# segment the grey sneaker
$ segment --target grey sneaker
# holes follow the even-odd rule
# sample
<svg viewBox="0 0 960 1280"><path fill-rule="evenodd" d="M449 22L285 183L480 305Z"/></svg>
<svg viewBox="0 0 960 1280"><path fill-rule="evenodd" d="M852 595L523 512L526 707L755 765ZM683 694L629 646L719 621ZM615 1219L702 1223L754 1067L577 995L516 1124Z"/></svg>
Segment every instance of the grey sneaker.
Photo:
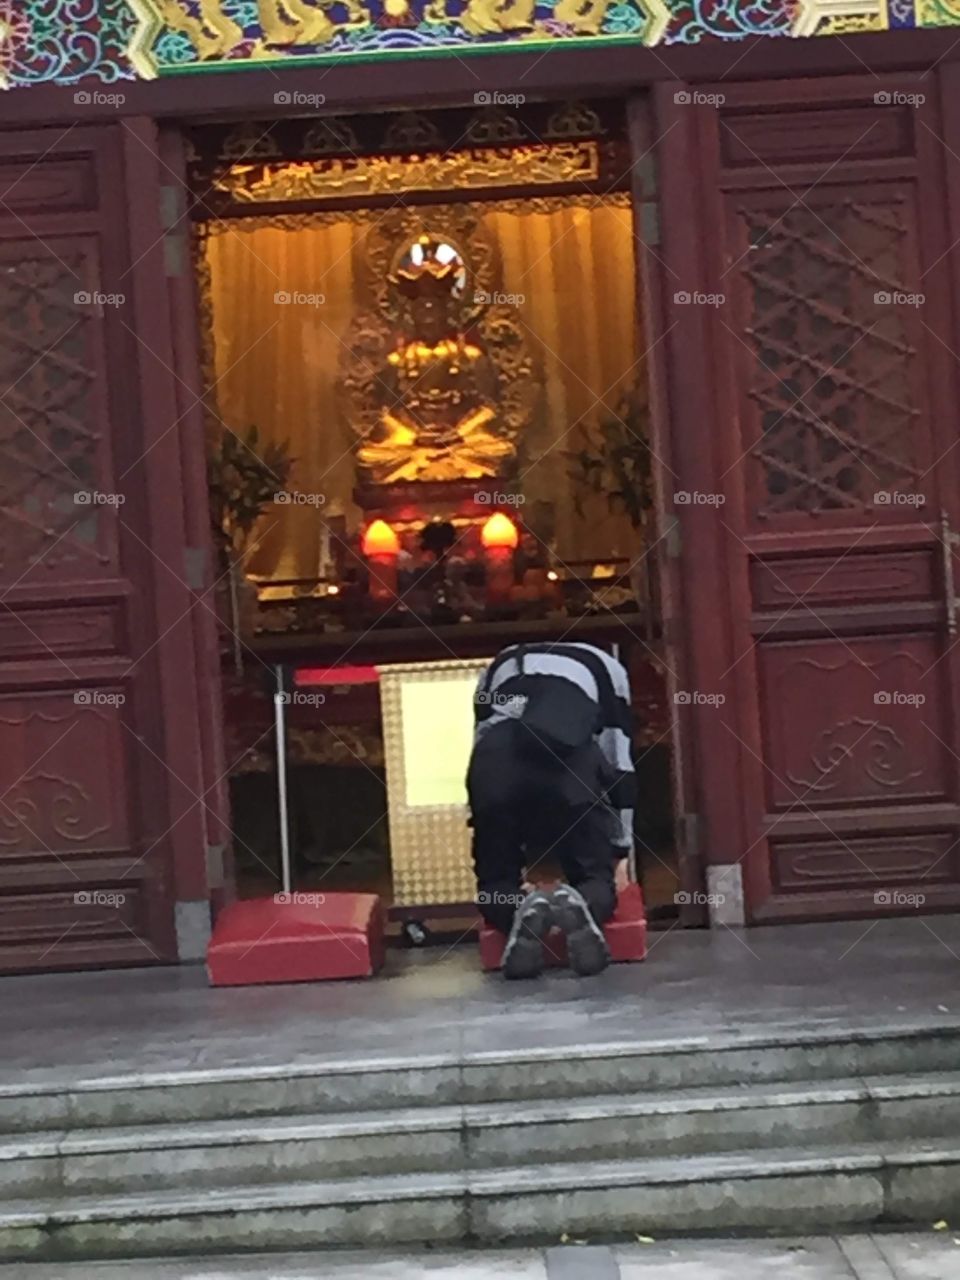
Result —
<svg viewBox="0 0 960 1280"><path fill-rule="evenodd" d="M533 978L541 975L544 965L543 942L554 922L550 896L536 889L529 894L517 908L502 958L502 968L505 979Z"/></svg>
<svg viewBox="0 0 960 1280"><path fill-rule="evenodd" d="M590 976L600 973L610 962L610 955L603 932L594 920L585 899L576 889L563 883L551 895L554 921L566 935L568 956L570 968L580 976Z"/></svg>

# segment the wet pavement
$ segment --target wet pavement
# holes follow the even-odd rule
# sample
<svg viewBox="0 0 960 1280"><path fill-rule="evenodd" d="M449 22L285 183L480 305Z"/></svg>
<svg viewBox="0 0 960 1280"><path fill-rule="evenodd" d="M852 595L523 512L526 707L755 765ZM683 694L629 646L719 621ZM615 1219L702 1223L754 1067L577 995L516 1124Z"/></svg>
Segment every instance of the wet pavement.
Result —
<svg viewBox="0 0 960 1280"><path fill-rule="evenodd" d="M0 1264L0 1280L955 1280L960 1274L960 1234L932 1231L925 1234L891 1234L753 1241L716 1240L656 1242L626 1246L564 1245L544 1250L389 1255L332 1252L152 1262L142 1261L83 1264Z"/></svg>
<svg viewBox="0 0 960 1280"><path fill-rule="evenodd" d="M371 980L211 990L202 966L0 978L0 1087L47 1086L106 1076L238 1070L272 1072L319 1063L454 1059L528 1051L681 1040L703 1043L781 1028L822 1031L960 1025L960 915L824 924L653 933L646 962L617 966L590 980L557 970L529 983L505 983L499 975L480 972L475 945L391 953L384 974Z"/></svg>

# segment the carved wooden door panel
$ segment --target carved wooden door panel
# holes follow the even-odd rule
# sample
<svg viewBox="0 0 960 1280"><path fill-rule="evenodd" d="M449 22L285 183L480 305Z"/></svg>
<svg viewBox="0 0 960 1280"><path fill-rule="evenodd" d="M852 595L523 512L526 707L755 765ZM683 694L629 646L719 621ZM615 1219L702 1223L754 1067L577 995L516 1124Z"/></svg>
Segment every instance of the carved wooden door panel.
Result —
<svg viewBox="0 0 960 1280"><path fill-rule="evenodd" d="M175 957L170 855L169 752L159 705L158 663L163 643L153 584L156 570L142 453L151 406L143 404L137 375L141 360L132 300L135 280L125 207L124 128L111 126L0 134L0 869L0 970L154 962Z"/></svg>
<svg viewBox="0 0 960 1280"><path fill-rule="evenodd" d="M730 590L728 651L720 684L728 700L722 721L737 776L747 913L755 920L930 909L960 902L956 638L946 622L953 567L940 533L960 525L959 438L953 359L956 342L942 261L948 249L937 112L931 83L904 76L890 82L872 77L714 87L722 105L695 107L704 185L703 224L708 237L706 301L716 389L712 520ZM694 646L712 642L693 618Z"/></svg>

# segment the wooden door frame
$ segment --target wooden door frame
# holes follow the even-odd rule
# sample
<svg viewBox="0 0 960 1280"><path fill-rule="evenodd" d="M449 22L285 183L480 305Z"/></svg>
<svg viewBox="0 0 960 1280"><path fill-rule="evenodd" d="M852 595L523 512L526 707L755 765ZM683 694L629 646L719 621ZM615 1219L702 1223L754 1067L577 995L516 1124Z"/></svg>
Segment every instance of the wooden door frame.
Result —
<svg viewBox="0 0 960 1280"><path fill-rule="evenodd" d="M695 112L681 110L676 91L735 72L742 80L801 74L827 77L872 68L908 69L937 63L942 92L960 87L960 46L942 50L943 32L921 31L858 36L855 41L781 39L662 50L559 50L552 58L515 53L485 57L466 69L456 58L432 60L429 89L417 61L398 63L385 101L381 66L366 62L321 69L283 68L284 87L312 89L321 73L339 113L381 107L439 108L468 102L481 67L486 87L512 90L521 82L530 93L557 99L607 93L640 100L656 137L661 235L667 259L683 244L685 288L706 288L709 274L702 242L707 231L698 195L704 183ZM139 300L137 318L170 365L167 375L141 361L144 384L153 387L177 431L156 438L150 507L171 555L184 564L184 581L157 584L158 617L174 618L178 602L191 605L189 627L179 626L162 681L164 732L190 779L171 780L176 900L194 909L229 890L229 874L219 866L229 829L215 628L207 593L212 576L204 514L206 481L194 283L189 269L167 272L168 296L163 318L150 312L156 300ZM266 118L299 113L272 104L278 72L254 71L190 77L195 96L188 117L183 110L183 77L123 84L126 101L120 108L83 108L85 122L124 124L133 256L190 256L178 186L186 183L178 124L256 116ZM698 308L679 308L671 301L668 274L644 251L643 287L646 320L663 340L651 352L651 386L659 477L660 528L678 516L669 487L671 475L682 476L684 487L710 486L721 425L715 394L715 357ZM736 724L740 698L733 697L721 715L685 705L677 708L675 788L678 814L687 816L680 885L690 895L710 887L711 872L738 863L746 846L746 825ZM697 510L685 510L680 525L703 554L666 557L664 602L675 633L669 689L711 688L731 665L727 556L716 540L697 532ZM19 130L29 123L69 125L78 115L69 89L50 86L5 93L2 126ZM697 625L683 603L694 599L718 625L713 655L694 660L682 630ZM950 173L951 227L960 228L960 176ZM702 904L692 903L683 909L684 922L699 923L706 917ZM960 154L960 127L944 108L944 123ZM683 437L678 421L697 422L697 439ZM724 922L737 923L744 913L742 898ZM635 184L635 203L648 202L642 182ZM157 206L156 193L168 201L168 217ZM192 806L181 791L197 787ZM955 287L960 289L960 267L954 262Z"/></svg>

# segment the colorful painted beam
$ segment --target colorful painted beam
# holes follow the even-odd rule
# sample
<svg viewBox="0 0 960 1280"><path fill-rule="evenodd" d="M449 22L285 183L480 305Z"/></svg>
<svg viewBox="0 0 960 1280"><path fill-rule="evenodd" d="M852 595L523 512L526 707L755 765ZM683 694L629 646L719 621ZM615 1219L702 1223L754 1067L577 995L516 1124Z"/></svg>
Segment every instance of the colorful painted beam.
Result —
<svg viewBox="0 0 960 1280"><path fill-rule="evenodd" d="M255 65L325 64L353 56L365 60L553 47L559 44L697 44L710 39L737 41L753 36L775 37L832 35L900 28L960 25L960 0L0 0L0 85L7 88L45 83L74 84L89 77L104 82L241 69Z"/></svg>

